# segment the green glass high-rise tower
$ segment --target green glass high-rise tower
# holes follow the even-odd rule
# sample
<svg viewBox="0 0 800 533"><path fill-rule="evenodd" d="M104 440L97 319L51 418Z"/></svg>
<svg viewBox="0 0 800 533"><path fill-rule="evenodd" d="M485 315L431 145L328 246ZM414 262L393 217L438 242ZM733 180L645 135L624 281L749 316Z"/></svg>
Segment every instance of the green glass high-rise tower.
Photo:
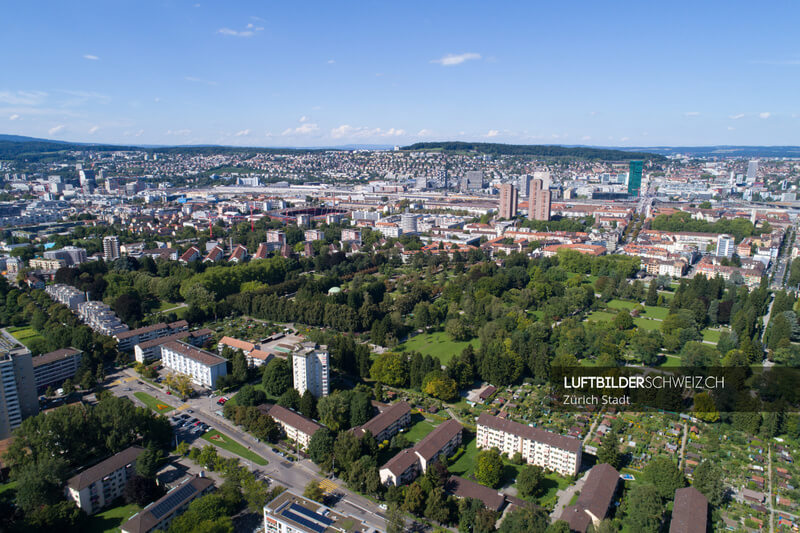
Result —
<svg viewBox="0 0 800 533"><path fill-rule="evenodd" d="M639 160L631 160L629 164L628 190L628 194L632 196L639 197L640 192L643 168L643 161Z"/></svg>

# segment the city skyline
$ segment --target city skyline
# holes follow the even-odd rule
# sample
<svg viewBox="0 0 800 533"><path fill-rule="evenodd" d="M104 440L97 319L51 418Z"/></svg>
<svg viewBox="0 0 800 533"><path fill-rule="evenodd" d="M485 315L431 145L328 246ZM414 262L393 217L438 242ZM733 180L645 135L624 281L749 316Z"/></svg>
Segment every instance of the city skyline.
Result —
<svg viewBox="0 0 800 533"><path fill-rule="evenodd" d="M793 95L800 59L791 24L800 10L795 4L753 5L743 3L675 4L654 16L650 7L631 3L614 7L583 3L578 6L494 4L489 14L477 3L412 4L403 10L377 5L364 9L328 5L270 6L252 2L217 7L200 2L148 3L137 11L99 3L79 10L54 2L22 4L7 10L8 26L0 39L7 76L0 84L0 132L69 141L145 145L212 144L254 146L402 145L420 141L459 140L524 144L558 144L604 146L771 145L800 144L800 109Z"/></svg>

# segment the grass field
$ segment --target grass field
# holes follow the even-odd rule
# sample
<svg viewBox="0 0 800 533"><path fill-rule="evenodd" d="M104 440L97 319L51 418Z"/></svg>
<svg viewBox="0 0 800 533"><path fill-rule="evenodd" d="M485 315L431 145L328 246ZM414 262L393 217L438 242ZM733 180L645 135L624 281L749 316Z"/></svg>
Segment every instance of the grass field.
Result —
<svg viewBox="0 0 800 533"><path fill-rule="evenodd" d="M423 415L415 414L412 417L412 423L411 428L404 432L405 437L412 443L416 443L418 442L432 431L435 427L433 424L424 419Z"/></svg>
<svg viewBox="0 0 800 533"><path fill-rule="evenodd" d="M660 329L662 322L648 319L641 317L637 317L633 319L636 326L642 329L647 331Z"/></svg>
<svg viewBox="0 0 800 533"><path fill-rule="evenodd" d="M6 329L13 337L27 347L31 347L28 344L37 339L45 340L40 334L31 327L14 327Z"/></svg>
<svg viewBox="0 0 800 533"><path fill-rule="evenodd" d="M424 355L430 355L438 359L442 364L446 364L451 360L453 356L460 353L467 345L471 345L477 349L479 341L476 339L469 341L453 341L447 333L443 332L433 332L435 333L422 334L415 336L404 343L398 346L397 351L417 351Z"/></svg>
<svg viewBox="0 0 800 533"><path fill-rule="evenodd" d="M645 311L644 315L650 318L658 319L663 320L667 317L669 313L669 309L663 307L651 306L645 306Z"/></svg>
<svg viewBox="0 0 800 533"><path fill-rule="evenodd" d="M613 320L616 314L603 311L593 311L587 318L588 321L601 322L609 322Z"/></svg>
<svg viewBox="0 0 800 533"><path fill-rule="evenodd" d="M113 507L95 515L89 517L84 530L88 533L120 532L120 526L142 509L137 504L130 504Z"/></svg>
<svg viewBox="0 0 800 533"><path fill-rule="evenodd" d="M681 366L681 361L680 357L672 355L665 355L663 361L659 366L665 368L673 368Z"/></svg>
<svg viewBox="0 0 800 533"><path fill-rule="evenodd" d="M268 462L262 457L256 454L225 435L216 430L212 430L202 435L201 438L244 459L263 466Z"/></svg>
<svg viewBox="0 0 800 533"><path fill-rule="evenodd" d="M474 435L466 445L465 452L455 463L451 465L449 469L451 473L464 477L468 477L474 471L475 463L477 457L478 451L476 447L476 441Z"/></svg>
<svg viewBox="0 0 800 533"><path fill-rule="evenodd" d="M722 332L717 330L713 330L706 328L701 331L702 336L704 341L709 341L715 343L715 344L719 342L720 338Z"/></svg>
<svg viewBox="0 0 800 533"><path fill-rule="evenodd" d="M138 392L134 392L134 396L146 405L152 410L160 414L164 414L174 410L174 407L144 392L136 391Z"/></svg>
<svg viewBox="0 0 800 533"><path fill-rule="evenodd" d="M553 472L545 474L541 484L544 490L543 494L537 498L537 502L540 506L549 508L555 505L557 499L556 495L559 490L563 490L570 485L569 480Z"/></svg>
<svg viewBox="0 0 800 533"><path fill-rule="evenodd" d="M626 301L615 299L607 302L608 307L614 309L626 309L629 311L633 309L637 305L636 302Z"/></svg>

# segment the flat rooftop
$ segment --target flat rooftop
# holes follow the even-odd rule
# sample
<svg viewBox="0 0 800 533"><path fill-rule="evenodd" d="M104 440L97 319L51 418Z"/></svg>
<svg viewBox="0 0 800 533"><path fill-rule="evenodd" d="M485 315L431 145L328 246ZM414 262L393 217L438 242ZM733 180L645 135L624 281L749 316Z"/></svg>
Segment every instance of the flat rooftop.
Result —
<svg viewBox="0 0 800 533"><path fill-rule="evenodd" d="M345 516L334 511L320 503L305 498L287 490L271 501L265 507L265 514L269 513L288 523L297 531L307 533L329 533L340 532L353 533L367 531L368 527L354 517Z"/></svg>

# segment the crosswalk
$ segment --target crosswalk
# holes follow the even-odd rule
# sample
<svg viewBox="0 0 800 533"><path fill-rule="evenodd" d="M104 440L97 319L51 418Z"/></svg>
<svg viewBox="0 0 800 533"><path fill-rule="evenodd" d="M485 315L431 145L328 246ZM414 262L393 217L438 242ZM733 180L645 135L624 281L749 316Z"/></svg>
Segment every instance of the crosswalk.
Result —
<svg viewBox="0 0 800 533"><path fill-rule="evenodd" d="M112 382L110 386L115 386L119 385L123 383L128 383L136 380L138 378L134 377L126 377L124 378L118 379Z"/></svg>
<svg viewBox="0 0 800 533"><path fill-rule="evenodd" d="M325 494L330 494L336 491L339 487L333 481L326 479L319 481L319 487L323 490Z"/></svg>
<svg viewBox="0 0 800 533"><path fill-rule="evenodd" d="M185 410L190 408L190 405L187 402L176 408L176 410L177 411Z"/></svg>

